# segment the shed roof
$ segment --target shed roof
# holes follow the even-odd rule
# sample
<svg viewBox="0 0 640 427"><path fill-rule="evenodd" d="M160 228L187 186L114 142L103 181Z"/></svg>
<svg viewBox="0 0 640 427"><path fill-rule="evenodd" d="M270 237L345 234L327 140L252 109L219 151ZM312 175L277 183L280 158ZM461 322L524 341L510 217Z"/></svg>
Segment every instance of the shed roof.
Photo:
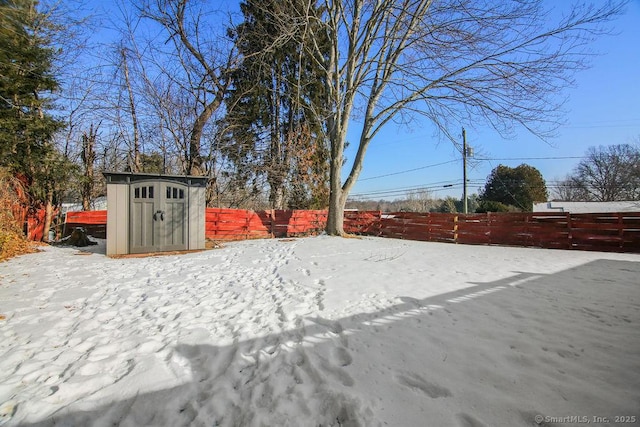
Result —
<svg viewBox="0 0 640 427"><path fill-rule="evenodd" d="M196 187L205 187L209 178L205 176L175 175L143 173L120 172L102 172L108 183L129 183L152 180L159 180L177 182Z"/></svg>

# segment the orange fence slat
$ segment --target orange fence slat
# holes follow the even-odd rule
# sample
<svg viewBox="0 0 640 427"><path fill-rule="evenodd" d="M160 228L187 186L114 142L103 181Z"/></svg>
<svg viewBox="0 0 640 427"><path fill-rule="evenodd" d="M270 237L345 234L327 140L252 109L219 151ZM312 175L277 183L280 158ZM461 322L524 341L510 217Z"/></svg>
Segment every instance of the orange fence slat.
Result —
<svg viewBox="0 0 640 427"><path fill-rule="evenodd" d="M97 225L106 224L107 220L107 210L99 210L97 211L89 211L67 212L65 221L66 223L83 224L88 224Z"/></svg>

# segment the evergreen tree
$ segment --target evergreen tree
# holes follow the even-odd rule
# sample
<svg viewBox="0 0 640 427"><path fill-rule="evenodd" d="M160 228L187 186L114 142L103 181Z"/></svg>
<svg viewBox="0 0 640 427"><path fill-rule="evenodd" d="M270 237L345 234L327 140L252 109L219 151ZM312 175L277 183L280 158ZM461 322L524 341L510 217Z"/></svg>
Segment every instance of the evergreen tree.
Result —
<svg viewBox="0 0 640 427"><path fill-rule="evenodd" d="M6 167L22 179L28 188L34 205L44 205L47 209L49 221L56 183L63 179L65 162L52 144L52 138L55 132L62 128L62 122L53 117L48 111L52 106L50 95L60 87L52 71L56 50L52 45L51 36L56 29L45 14L38 11L38 2L34 0L0 0L0 14L3 24L0 28L0 108L0 166Z"/></svg>
<svg viewBox="0 0 640 427"><path fill-rule="evenodd" d="M523 211L532 211L534 203L547 201L548 195L545 181L537 168L524 164L515 168L511 168L503 165L494 168L487 180L484 190L480 196L481 206L481 211L492 210L491 206L500 206L488 202L498 202L506 206L496 210L509 210L508 205Z"/></svg>
<svg viewBox="0 0 640 427"><path fill-rule="evenodd" d="M227 122L229 129L225 153L238 168L238 174L247 176L253 173L265 176L270 190L269 200L272 208L284 208L288 198L290 207L325 207L328 199L328 175L327 148L317 112L323 108L324 90L325 86L315 65L304 51L304 43L310 42L296 25L282 25L283 15L293 19L307 16L307 3L299 0L276 1L272 0L250 0L240 4L245 21L233 33L239 51L243 56L243 62L232 78L233 88L227 102L229 111ZM251 170L251 164L257 165L257 170ZM323 40L314 40L321 44Z"/></svg>

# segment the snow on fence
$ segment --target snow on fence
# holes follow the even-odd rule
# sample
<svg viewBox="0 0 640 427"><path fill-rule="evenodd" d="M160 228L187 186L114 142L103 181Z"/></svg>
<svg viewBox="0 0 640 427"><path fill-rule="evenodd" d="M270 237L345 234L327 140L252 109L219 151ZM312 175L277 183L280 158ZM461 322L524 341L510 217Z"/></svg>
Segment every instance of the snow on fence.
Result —
<svg viewBox="0 0 640 427"><path fill-rule="evenodd" d="M400 212L384 214L378 211L345 211L344 229L349 233L413 240L473 244L488 244L550 248L629 252L640 252L640 212L585 214L557 213L497 213L475 214L417 213ZM237 240L259 238L300 236L317 234L325 228L328 212L321 210L279 210L253 211L234 209L206 208L205 237L214 240ZM67 231L79 225L89 229L106 230L106 211L68 212L67 217Z"/></svg>

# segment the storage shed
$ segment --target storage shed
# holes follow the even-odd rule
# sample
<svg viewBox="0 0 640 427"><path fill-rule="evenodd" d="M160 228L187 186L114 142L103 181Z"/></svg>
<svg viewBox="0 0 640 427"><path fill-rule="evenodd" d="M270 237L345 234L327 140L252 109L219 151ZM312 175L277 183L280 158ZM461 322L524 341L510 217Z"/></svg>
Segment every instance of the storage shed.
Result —
<svg viewBox="0 0 640 427"><path fill-rule="evenodd" d="M205 249L205 192L207 177L163 175L136 173L105 172L107 187L107 256L116 255L169 251Z"/></svg>

